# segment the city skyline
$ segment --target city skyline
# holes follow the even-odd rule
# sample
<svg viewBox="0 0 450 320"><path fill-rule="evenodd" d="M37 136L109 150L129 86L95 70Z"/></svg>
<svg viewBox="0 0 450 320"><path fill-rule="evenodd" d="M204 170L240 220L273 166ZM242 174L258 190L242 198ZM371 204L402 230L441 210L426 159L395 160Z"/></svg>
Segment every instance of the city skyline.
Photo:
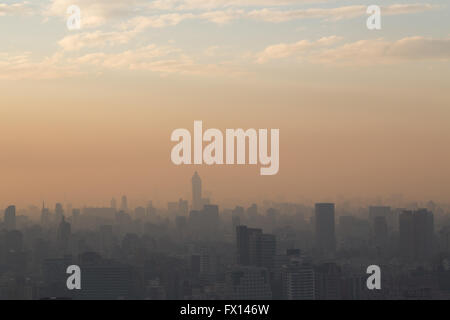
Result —
<svg viewBox="0 0 450 320"><path fill-rule="evenodd" d="M449 208L431 202L422 208L415 205L404 208L387 206L349 207L340 212L334 203L316 203L313 207L297 203L267 203L245 207L236 205L234 209L221 208L203 197L200 188L201 178L196 171L191 180L193 203L202 201L202 209L181 199L177 202L169 202L166 209L155 208L150 201L146 207L131 208L125 195L121 197L120 207L115 200L107 208L66 208L58 202L52 210L42 203L41 218L37 220L18 214L14 205L7 207L0 222L0 271L4 276L0 278L0 300L58 299L93 300L123 299L132 300L308 300L411 300L448 299L450 295L450 275ZM67 271L68 267L79 271L79 285L66 286ZM374 288L366 281L374 268L379 272Z"/></svg>

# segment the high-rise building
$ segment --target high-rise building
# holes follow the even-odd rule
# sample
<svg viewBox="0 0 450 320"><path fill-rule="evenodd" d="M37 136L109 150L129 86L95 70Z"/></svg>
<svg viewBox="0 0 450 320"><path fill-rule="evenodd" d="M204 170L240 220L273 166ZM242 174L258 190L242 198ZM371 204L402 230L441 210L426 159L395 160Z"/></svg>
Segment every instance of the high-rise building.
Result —
<svg viewBox="0 0 450 320"><path fill-rule="evenodd" d="M13 204L5 209L4 216L4 222L6 230L14 230L16 227L16 208Z"/></svg>
<svg viewBox="0 0 450 320"><path fill-rule="evenodd" d="M388 227L388 230L392 230L394 227L394 223L393 218L394 216L392 212L391 207L387 206L370 206L369 209L369 220L373 228L374 228L375 220L377 217L384 217Z"/></svg>
<svg viewBox="0 0 450 320"><path fill-rule="evenodd" d="M315 267L315 292L317 300L337 300L341 298L341 293L342 271L338 265L334 263L325 263Z"/></svg>
<svg viewBox="0 0 450 320"><path fill-rule="evenodd" d="M385 216L377 216L374 218L373 227L373 233L374 231L373 237L375 245L383 247L383 246L387 245L388 237L388 225Z"/></svg>
<svg viewBox="0 0 450 320"><path fill-rule="evenodd" d="M270 269L274 268L274 263L276 251L276 239L274 235L267 234L263 234L261 229L249 228L245 226L237 226L236 231L237 257L237 264L245 266L251 266L264 267Z"/></svg>
<svg viewBox="0 0 450 320"><path fill-rule="evenodd" d="M61 203L56 203L55 208L55 221L58 225L60 223L62 219L64 214L64 211L63 207Z"/></svg>
<svg viewBox="0 0 450 320"><path fill-rule="evenodd" d="M179 199L178 206L178 210L180 215L185 216L187 216L189 211L188 202L187 200Z"/></svg>
<svg viewBox="0 0 450 320"><path fill-rule="evenodd" d="M128 209L127 197L124 194L121 199L121 205L120 209L124 211L127 211Z"/></svg>
<svg viewBox="0 0 450 320"><path fill-rule="evenodd" d="M217 205L205 205L202 211L203 215L203 218L207 227L215 232L216 232L219 226L219 209Z"/></svg>
<svg viewBox="0 0 450 320"><path fill-rule="evenodd" d="M61 221L58 227L57 234L57 245L64 253L68 253L70 241L71 231L71 227L70 223L66 222L64 216L62 216Z"/></svg>
<svg viewBox="0 0 450 320"><path fill-rule="evenodd" d="M325 255L329 255L334 253L336 249L335 226L335 207L334 203L317 203L315 206L315 215L316 247L319 253Z"/></svg>
<svg viewBox="0 0 450 320"><path fill-rule="evenodd" d="M43 203L41 213L41 222L42 226L46 226L46 227L50 225L50 212L48 208L45 208L45 205L43 201Z"/></svg>
<svg viewBox="0 0 450 320"><path fill-rule="evenodd" d="M196 170L192 178L192 209L195 210L202 210L202 181Z"/></svg>
<svg viewBox="0 0 450 320"><path fill-rule="evenodd" d="M420 210L412 211L404 210L399 216L399 237L400 255L407 259L420 260L429 259L433 253L434 222L433 213L425 209L418 209Z"/></svg>
<svg viewBox="0 0 450 320"><path fill-rule="evenodd" d="M283 295L283 299L290 300L315 300L315 276L314 269L312 265L307 263L302 263L301 261L293 260L287 265L282 267L282 279Z"/></svg>
<svg viewBox="0 0 450 320"><path fill-rule="evenodd" d="M226 275L226 298L234 300L270 300L272 297L272 293L270 285L270 276L268 270L264 268L243 266L238 266Z"/></svg>
<svg viewBox="0 0 450 320"><path fill-rule="evenodd" d="M117 202L115 198L112 198L110 202L110 207L114 209L118 208L117 207Z"/></svg>

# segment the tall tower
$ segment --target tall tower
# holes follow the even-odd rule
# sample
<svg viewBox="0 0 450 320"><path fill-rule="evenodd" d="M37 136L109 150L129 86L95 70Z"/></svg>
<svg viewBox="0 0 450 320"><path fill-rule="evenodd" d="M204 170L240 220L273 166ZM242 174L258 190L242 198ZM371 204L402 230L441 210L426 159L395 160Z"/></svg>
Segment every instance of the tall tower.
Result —
<svg viewBox="0 0 450 320"><path fill-rule="evenodd" d="M196 170L192 178L192 209L195 210L202 210L202 182Z"/></svg>

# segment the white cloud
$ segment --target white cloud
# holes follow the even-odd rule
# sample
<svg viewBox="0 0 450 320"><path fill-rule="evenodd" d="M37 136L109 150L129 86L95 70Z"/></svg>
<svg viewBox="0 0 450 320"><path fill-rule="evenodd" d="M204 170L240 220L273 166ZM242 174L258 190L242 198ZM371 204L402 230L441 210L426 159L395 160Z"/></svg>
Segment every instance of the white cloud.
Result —
<svg viewBox="0 0 450 320"><path fill-rule="evenodd" d="M79 33L67 36L60 40L58 43L63 50L68 51L73 51L80 50L84 48L103 47L107 45L125 44L132 38L134 37L136 33L132 31L118 32L110 32L95 31L91 32L87 32Z"/></svg>
<svg viewBox="0 0 450 320"><path fill-rule="evenodd" d="M331 0L156 0L151 3L150 6L152 8L164 10L207 10L229 8L263 7L268 6L274 7L279 6L294 5L312 3L328 2Z"/></svg>
<svg viewBox="0 0 450 320"><path fill-rule="evenodd" d="M363 40L347 44L334 48L329 48L312 57L311 61L320 63L340 65L368 65L385 64L424 60L450 61L450 38L444 39L434 39L417 36L404 38L396 41L388 41L383 39L369 40Z"/></svg>
<svg viewBox="0 0 450 320"><path fill-rule="evenodd" d="M337 45L339 38L332 36L313 41L304 40L294 43L284 43L273 45L268 47L260 53L256 55L256 62L261 63L265 63L271 60L286 58L292 58L313 63L332 65L371 65L395 63L399 63L411 61L426 60L446 61L450 60L450 38L444 39L434 39L417 36L405 38L395 41L390 41L382 39L368 40L362 40L341 45Z"/></svg>
<svg viewBox="0 0 450 320"><path fill-rule="evenodd" d="M140 10L142 10L148 6L148 1L144 0L78 0L75 2L72 0L52 0L45 12L46 16L56 16L66 18L67 16L66 10L71 5L76 4L81 10L82 27L96 27L108 23L113 22L117 19L124 19L132 17Z"/></svg>
<svg viewBox="0 0 450 320"><path fill-rule="evenodd" d="M334 8L314 8L298 10L277 10L265 8L264 9L254 10L248 13L248 17L267 22L284 22L292 20L310 18L315 18L333 20L349 19L366 15L367 6L359 5L354 5L350 6L346 6ZM429 4L397 4L381 8L382 15L394 15L409 14L427 11L437 7Z"/></svg>
<svg viewBox="0 0 450 320"><path fill-rule="evenodd" d="M105 53L101 52L88 54L72 60L71 63L79 65L89 65L94 67L107 69L126 70L155 72L161 74L167 74L218 75L237 75L243 73L229 65L213 64L199 64L180 50L169 46L148 45L134 50L129 50L119 53Z"/></svg>
<svg viewBox="0 0 450 320"><path fill-rule="evenodd" d="M23 15L30 14L32 13L32 9L29 2L25 1L26 2L14 3L12 4L0 3L0 16L13 15Z"/></svg>
<svg viewBox="0 0 450 320"><path fill-rule="evenodd" d="M52 79L76 76L82 73L72 65L65 63L63 56L60 52L54 54L39 61L34 61L30 52L25 52L20 54L0 53L0 79L16 80L25 79Z"/></svg>
<svg viewBox="0 0 450 320"><path fill-rule="evenodd" d="M289 57L294 56L298 56L303 53L308 52L314 49L322 47L326 47L332 45L337 42L341 40L341 38L337 36L330 36L328 37L323 37L316 41L302 40L295 43L283 43L270 46L263 50L261 53L257 54L257 62L261 64L276 59L280 59Z"/></svg>

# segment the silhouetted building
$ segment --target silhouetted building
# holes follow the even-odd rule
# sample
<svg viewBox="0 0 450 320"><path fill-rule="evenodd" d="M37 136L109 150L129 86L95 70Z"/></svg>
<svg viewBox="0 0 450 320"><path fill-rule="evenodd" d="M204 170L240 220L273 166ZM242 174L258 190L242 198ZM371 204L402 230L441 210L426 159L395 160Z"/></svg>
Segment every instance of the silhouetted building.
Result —
<svg viewBox="0 0 450 320"><path fill-rule="evenodd" d="M127 211L128 209L128 205L127 198L124 194L121 199L121 203L120 210Z"/></svg>
<svg viewBox="0 0 450 320"><path fill-rule="evenodd" d="M316 246L318 252L325 255L329 255L334 253L336 249L335 224L335 205L332 203L317 203L315 206L315 214Z"/></svg>
<svg viewBox="0 0 450 320"><path fill-rule="evenodd" d="M202 181L196 170L192 178L192 209L195 210L202 210Z"/></svg>
<svg viewBox="0 0 450 320"><path fill-rule="evenodd" d="M115 198L112 198L110 202L110 207L114 209L118 208L117 207L117 202Z"/></svg>
<svg viewBox="0 0 450 320"><path fill-rule="evenodd" d="M61 221L64 214L64 210L62 204L60 203L56 203L55 208L55 223L58 225Z"/></svg>
<svg viewBox="0 0 450 320"><path fill-rule="evenodd" d="M421 209L414 211L410 211L406 210L401 213L399 217L399 231L400 253L404 258L416 260L424 260L428 259L432 256L433 252L434 222L433 213L425 209Z"/></svg>
<svg viewBox="0 0 450 320"><path fill-rule="evenodd" d="M71 227L70 223L66 222L64 217L63 215L57 231L57 244L63 253L68 253L69 249L70 240L71 232Z"/></svg>
<svg viewBox="0 0 450 320"><path fill-rule="evenodd" d="M6 208L4 214L4 223L6 230L14 230L16 227L16 207L13 205Z"/></svg>
<svg viewBox="0 0 450 320"><path fill-rule="evenodd" d="M50 212L48 208L45 208L45 204L43 202L41 213L41 219L40 217L41 224L42 226L47 227L50 225L51 221L51 217Z"/></svg>
<svg viewBox="0 0 450 320"><path fill-rule="evenodd" d="M276 239L274 235L267 234L263 234L261 229L248 228L245 226L237 226L236 231L237 257L237 264L245 266L252 266L265 267L271 270L274 266L274 264L276 249Z"/></svg>
<svg viewBox="0 0 450 320"><path fill-rule="evenodd" d="M241 267L243 266L234 268L234 269L226 275L226 298L234 300L269 300L272 298L272 294L270 286L270 278L268 270L264 268L252 267Z"/></svg>
<svg viewBox="0 0 450 320"><path fill-rule="evenodd" d="M316 299L321 300L337 300L341 298L341 281L342 273L341 268L334 263L325 263L315 267L315 277Z"/></svg>
<svg viewBox="0 0 450 320"><path fill-rule="evenodd" d="M387 206L370 206L369 209L369 220L374 229L375 221L376 217L383 217L386 222L388 229L388 231L393 229L395 224L393 220L393 214L391 210L391 207Z"/></svg>
<svg viewBox="0 0 450 320"><path fill-rule="evenodd" d="M388 243L388 225L385 216L375 216L373 224L373 229L374 235L373 233L374 242L376 246L383 247L387 245Z"/></svg>
<svg viewBox="0 0 450 320"><path fill-rule="evenodd" d="M287 265L282 267L282 277L283 299L290 300L315 300L315 275L313 265L299 261L294 260Z"/></svg>

